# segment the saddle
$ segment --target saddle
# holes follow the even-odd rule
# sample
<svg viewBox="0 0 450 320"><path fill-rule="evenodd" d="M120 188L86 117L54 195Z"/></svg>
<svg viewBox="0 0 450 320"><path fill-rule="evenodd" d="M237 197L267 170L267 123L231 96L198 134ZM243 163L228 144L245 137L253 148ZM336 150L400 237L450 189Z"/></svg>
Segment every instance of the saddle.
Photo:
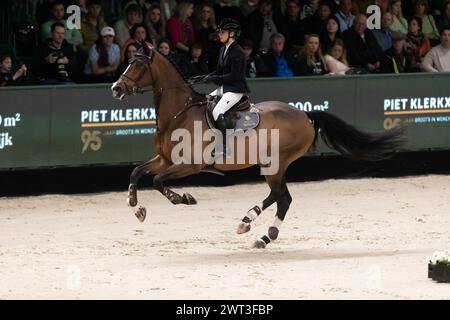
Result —
<svg viewBox="0 0 450 320"><path fill-rule="evenodd" d="M254 104L251 104L248 96L244 95L235 105L224 114L224 117L226 121L226 129L233 129L236 131L243 131L255 128L259 125L260 118L258 110L254 108ZM216 128L214 118L212 112L214 108L220 99L220 97L215 96L207 100L207 106L205 109L205 113L208 125L212 129Z"/></svg>

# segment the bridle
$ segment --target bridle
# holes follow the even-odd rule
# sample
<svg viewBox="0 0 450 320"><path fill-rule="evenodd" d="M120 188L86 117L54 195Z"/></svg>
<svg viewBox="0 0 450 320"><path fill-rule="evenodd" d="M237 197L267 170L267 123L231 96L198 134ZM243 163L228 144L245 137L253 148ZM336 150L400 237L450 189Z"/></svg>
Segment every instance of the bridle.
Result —
<svg viewBox="0 0 450 320"><path fill-rule="evenodd" d="M165 87L167 88L159 87L157 88L153 87L146 89L141 88L135 84L141 79L145 72L151 72L151 65L153 61L154 54L153 49L149 49L149 55L141 53L136 53L134 57L129 60L129 66L130 66L137 61L144 60L144 64L145 68L141 69L137 77L134 79L128 76L124 73L118 78L122 80L125 87L126 93L129 95L134 94L138 94L138 93L142 94L146 92L155 91L159 92L161 95L164 90L169 90L183 87L187 86L191 86L192 84L202 82L198 80L200 79L196 79L191 82L184 83L171 87ZM124 79L126 79L132 83L132 88L129 87Z"/></svg>
<svg viewBox="0 0 450 320"><path fill-rule="evenodd" d="M141 69L135 80L123 73L118 78L122 80L128 95L140 93L142 94L145 92L154 90L153 88L147 89L143 89L136 85L139 80L140 80L146 71L151 72L151 64L153 60L154 53L151 50L151 56L140 53L136 53L134 57L129 60L129 67L134 63L139 60L145 60L144 63L145 68ZM132 82L132 86L130 90L130 88L127 83L124 79L126 79Z"/></svg>

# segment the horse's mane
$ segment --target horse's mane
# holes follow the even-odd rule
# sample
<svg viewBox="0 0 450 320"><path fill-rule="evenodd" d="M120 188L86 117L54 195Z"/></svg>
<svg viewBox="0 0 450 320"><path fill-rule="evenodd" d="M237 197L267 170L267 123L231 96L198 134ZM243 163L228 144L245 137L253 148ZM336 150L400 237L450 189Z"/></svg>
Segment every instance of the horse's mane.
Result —
<svg viewBox="0 0 450 320"><path fill-rule="evenodd" d="M196 94L199 95L204 96L204 94L198 92L189 82L185 75L180 68L174 59L170 56L163 55L161 54L166 60L170 62L170 63L175 69L182 78L185 83L189 84L189 88Z"/></svg>

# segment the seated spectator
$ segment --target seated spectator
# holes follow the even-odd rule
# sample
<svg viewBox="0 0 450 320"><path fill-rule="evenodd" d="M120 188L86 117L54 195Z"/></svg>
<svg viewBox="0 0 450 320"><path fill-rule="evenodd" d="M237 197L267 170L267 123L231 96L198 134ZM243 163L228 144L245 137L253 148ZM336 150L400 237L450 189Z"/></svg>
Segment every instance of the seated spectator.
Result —
<svg viewBox="0 0 450 320"><path fill-rule="evenodd" d="M346 50L345 45L342 39L336 39L334 43L332 44L328 53L324 57L327 69L330 75L344 75L351 69L348 65Z"/></svg>
<svg viewBox="0 0 450 320"><path fill-rule="evenodd" d="M198 40L201 44L203 49L203 54L208 64L210 72L216 70L217 63L220 49L221 45L218 39L216 28L216 23L214 10L212 4L205 3L200 6L198 11L196 13L196 19L195 28Z"/></svg>
<svg viewBox="0 0 450 320"><path fill-rule="evenodd" d="M426 72L450 72L450 25L442 28L441 35L441 44L431 49L430 51L424 58L421 65L421 69Z"/></svg>
<svg viewBox="0 0 450 320"><path fill-rule="evenodd" d="M376 38L377 42L382 50L384 52L388 50L392 47L393 42L392 41L392 32L390 28L393 22L393 17L391 13L390 12L386 12L382 14L381 29L377 29L373 30L373 34Z"/></svg>
<svg viewBox="0 0 450 320"><path fill-rule="evenodd" d="M440 36L435 21L433 17L429 12L429 4L427 0L415 0L415 16L422 18L422 31L430 41L433 44L438 44Z"/></svg>
<svg viewBox="0 0 450 320"><path fill-rule="evenodd" d="M371 5L377 4L376 3L377 1L379 6L380 5L379 2L381 1L369 0L352 0L352 12L354 15L363 14L367 14L367 8ZM382 11L383 13L385 12L383 11Z"/></svg>
<svg viewBox="0 0 450 320"><path fill-rule="evenodd" d="M259 9L250 14L247 20L247 26L243 29L245 38L252 40L254 47L254 51L263 53L267 52L271 48L270 39L272 35L277 33L280 28L280 23L274 14L273 9L272 0L259 0Z"/></svg>
<svg viewBox="0 0 450 320"><path fill-rule="evenodd" d="M37 77L38 77L42 84L50 84L52 85L73 83L72 79L76 76L76 66L77 66L73 49L73 46L67 43L64 38L65 32L65 25L59 22L55 22L51 27L51 38L50 38L39 46L33 59L33 66L32 70Z"/></svg>
<svg viewBox="0 0 450 320"><path fill-rule="evenodd" d="M61 22L65 27L65 40L70 44L75 46L81 44L83 40L80 30L76 29L77 28L69 29L67 27L67 23L64 18L66 9L63 1L57 0L52 3L51 9L52 19L49 20L42 25L41 28L42 41L47 40L51 35L51 25L56 22Z"/></svg>
<svg viewBox="0 0 450 320"><path fill-rule="evenodd" d="M310 16L304 20L305 26L305 35L314 34L318 34L318 35L326 33L326 24L330 16L332 16L332 11L330 5L326 3L320 3L316 13L314 15Z"/></svg>
<svg viewBox="0 0 450 320"><path fill-rule="evenodd" d="M146 19L145 19L149 33L149 37L153 45L156 46L160 41L166 37L166 27L165 20L162 15L161 8L157 5L152 5L149 9Z"/></svg>
<svg viewBox="0 0 450 320"><path fill-rule="evenodd" d="M240 10L244 16L245 17L247 17L252 13L258 9L259 0L242 0L240 6Z"/></svg>
<svg viewBox="0 0 450 320"><path fill-rule="evenodd" d="M317 11L319 4L319 0L303 0L302 2L303 4L302 9L300 15L302 20L314 15Z"/></svg>
<svg viewBox="0 0 450 320"><path fill-rule="evenodd" d="M312 34L307 37L306 42L303 53L298 62L299 75L308 76L324 75L328 73L327 67L320 47L320 39L318 35Z"/></svg>
<svg viewBox="0 0 450 320"><path fill-rule="evenodd" d="M430 41L422 31L422 23L421 18L417 17L412 17L408 19L408 32L406 40L406 49L413 57L413 68L419 68L423 57L429 52L431 48Z"/></svg>
<svg viewBox="0 0 450 320"><path fill-rule="evenodd" d="M391 26L391 30L395 32L397 32L406 35L408 31L408 25L407 20L403 17L402 6L402 1L400 0L391 0L390 3L390 11L393 16L393 22Z"/></svg>
<svg viewBox="0 0 450 320"><path fill-rule="evenodd" d="M382 13L389 12L390 12L390 4L392 0L376 0L376 4L380 7Z"/></svg>
<svg viewBox="0 0 450 320"><path fill-rule="evenodd" d="M439 31L441 32L444 27L450 25L450 1L446 3L445 4L439 17L437 21L437 26Z"/></svg>
<svg viewBox="0 0 450 320"><path fill-rule="evenodd" d="M177 7L176 13L173 17L168 20L167 25L167 34L170 40L174 45L177 51L184 54L188 54L191 46L195 43L196 40L194 27L190 19L193 13L193 3L186 1L180 1Z"/></svg>
<svg viewBox="0 0 450 320"><path fill-rule="evenodd" d="M176 63L178 66L181 59L181 56L177 54L178 53L174 50L170 40L167 39L163 39L158 45L157 49L159 53Z"/></svg>
<svg viewBox="0 0 450 320"><path fill-rule="evenodd" d="M178 61L178 66L179 64L181 70L186 78L190 78L194 76L200 75L204 75L208 73L208 66L206 62L202 56L202 47L200 43L196 43L191 47L190 56L188 57L184 57Z"/></svg>
<svg viewBox="0 0 450 320"><path fill-rule="evenodd" d="M262 62L260 66L258 75L264 77L291 77L295 75L299 75L297 63L296 58L292 53L284 48L285 44L285 38L282 34L278 33L271 36L271 47L267 53L261 56Z"/></svg>
<svg viewBox="0 0 450 320"><path fill-rule="evenodd" d="M162 10L163 18L164 21L167 21L175 14L177 5L177 0L160 0L159 3L161 10Z"/></svg>
<svg viewBox="0 0 450 320"><path fill-rule="evenodd" d="M120 75L125 71L129 64L130 59L134 57L140 46L135 43L131 43L126 47L125 48L125 59L119 66L117 70L117 75Z"/></svg>
<svg viewBox="0 0 450 320"><path fill-rule="evenodd" d="M340 32L343 32L352 27L355 16L351 13L352 11L352 0L340 0L339 6L339 10L336 12L335 16L338 20L340 25Z"/></svg>
<svg viewBox="0 0 450 320"><path fill-rule="evenodd" d="M215 16L217 20L217 22L219 22L226 18L231 18L237 20L242 26L243 24L245 19L243 14L238 6L234 5L233 0L220 0L215 3L217 3L214 7Z"/></svg>
<svg viewBox="0 0 450 320"><path fill-rule="evenodd" d="M280 25L280 30L282 34L286 37L286 48L290 50L293 49L299 50L304 44L305 36L305 32L304 28L303 23L300 16L301 7L300 0L286 0L286 13L281 20Z"/></svg>
<svg viewBox="0 0 450 320"><path fill-rule="evenodd" d="M326 24L326 33L321 35L321 44L322 52L328 52L330 51L332 46L335 42L338 39L342 39L342 35L339 29L339 23L338 19L334 16L330 16L327 21Z"/></svg>
<svg viewBox="0 0 450 320"><path fill-rule="evenodd" d="M154 1L140 0L127 0L125 4L124 11L126 12L129 6L137 6L141 15L140 14L140 19L135 23L141 23L143 22L143 18L147 16L149 8L151 7L151 3L149 3Z"/></svg>
<svg viewBox="0 0 450 320"><path fill-rule="evenodd" d="M142 18L142 14L138 5L134 4L127 6L124 19L118 20L114 26L114 28L116 35L116 41L122 48L126 42L130 37L130 30L134 24L139 23Z"/></svg>
<svg viewBox="0 0 450 320"><path fill-rule="evenodd" d="M406 38L403 34L399 33L395 33L393 36L393 44L392 48L385 52L384 56L381 63L380 72L383 73L389 73L396 74L415 71L412 66L413 60L411 54L406 51Z"/></svg>
<svg viewBox="0 0 450 320"><path fill-rule="evenodd" d="M260 60L260 56L258 54L255 58L253 55L253 43L250 39L245 39L241 41L241 46L244 51L245 56L246 60L246 77L249 78L254 78L261 75L260 74L259 69L261 64Z"/></svg>
<svg viewBox="0 0 450 320"><path fill-rule="evenodd" d="M367 28L367 17L364 15L357 15L352 28L348 30L342 35L347 48L350 66L353 67L364 69L368 72L374 73L379 71L380 63L383 53L374 36L371 30Z"/></svg>
<svg viewBox="0 0 450 320"><path fill-rule="evenodd" d="M101 4L101 0L87 0L88 14L82 19L81 24L81 31L83 39L83 43L78 46L78 49L86 53L89 52L90 49L99 38L100 36L100 32L103 28L107 26L101 14L102 7Z"/></svg>
<svg viewBox="0 0 450 320"><path fill-rule="evenodd" d="M26 83L27 68L24 63L14 74L12 71L12 62L11 55L7 54L2 54L0 57L0 87L6 86L17 85L21 85Z"/></svg>
<svg viewBox="0 0 450 320"><path fill-rule="evenodd" d="M146 25L143 23L136 23L130 30L130 38L125 42L124 46L122 46L120 57L120 63L124 62L125 58L125 48L131 43L136 43L140 45L141 41L145 41L147 45L147 46L151 47L152 45L151 43L147 41L148 32L147 29Z"/></svg>
<svg viewBox="0 0 450 320"><path fill-rule="evenodd" d="M84 70L84 74L90 78L91 82L100 83L109 83L117 80L116 71L120 62L120 49L117 44L113 43L115 34L114 29L110 27L106 27L101 30L101 38L99 38L94 46L90 49L87 63Z"/></svg>

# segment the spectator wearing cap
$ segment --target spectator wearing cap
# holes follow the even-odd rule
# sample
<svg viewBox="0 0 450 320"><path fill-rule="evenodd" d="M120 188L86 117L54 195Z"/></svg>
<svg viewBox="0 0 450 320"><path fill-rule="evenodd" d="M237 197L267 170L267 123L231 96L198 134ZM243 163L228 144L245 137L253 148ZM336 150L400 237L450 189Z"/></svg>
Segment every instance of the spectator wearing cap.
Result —
<svg viewBox="0 0 450 320"><path fill-rule="evenodd" d="M147 40L148 38L148 33L149 35L146 25L143 23L136 23L130 30L130 37L125 43L122 47L120 57L121 57L119 61L124 62L125 58L125 49L130 43L134 43L140 46L143 40L147 45L147 46L151 47L153 45Z"/></svg>
<svg viewBox="0 0 450 320"><path fill-rule="evenodd" d="M142 14L140 9L138 5L134 4L130 4L130 5L126 7L125 16L124 18L117 21L115 25L114 24L114 28L116 35L116 41L120 47L123 47L125 43L130 37L130 30L134 24L139 23L142 19Z"/></svg>
<svg viewBox="0 0 450 320"><path fill-rule="evenodd" d="M300 15L301 9L301 5L300 0L286 0L286 13L281 20L280 25L280 31L286 38L286 48L291 49L295 49L299 50L304 44L305 34L304 25L301 19Z"/></svg>
<svg viewBox="0 0 450 320"><path fill-rule="evenodd" d="M78 49L83 52L87 53L98 39L99 39L100 35L100 31L107 25L103 18L101 13L102 11L101 0L88 0L87 3L88 14L82 19L81 24L81 31L83 38L83 43L78 46Z"/></svg>
<svg viewBox="0 0 450 320"><path fill-rule="evenodd" d="M82 35L79 29L74 28L70 29L67 28L67 23L64 18L65 14L65 5L63 1L57 0L52 3L51 7L51 11L52 19L49 20L42 24L41 28L41 32L42 40L44 41L51 37L51 25L56 22L61 22L65 27L65 40L70 44L76 46L82 43L83 41Z"/></svg>
<svg viewBox="0 0 450 320"><path fill-rule="evenodd" d="M431 49L431 45L429 40L426 35L422 31L422 21L420 17L413 16L408 19L408 33L406 39L406 48L408 52L412 55L414 59L413 63L413 67L419 69L423 58Z"/></svg>
<svg viewBox="0 0 450 320"><path fill-rule="evenodd" d="M385 52L384 57L382 58L380 70L381 73L389 73L396 74L410 72L414 71L412 64L413 64L413 58L411 54L406 51L406 36L400 33L394 33L392 37L393 44L391 48Z"/></svg>
<svg viewBox="0 0 450 320"><path fill-rule="evenodd" d="M270 41L271 36L277 33L280 28L280 23L277 18L273 11L272 0L259 0L259 8L251 14L249 16L247 22L246 28L244 28L245 36L246 38L251 40L254 44L254 48L255 52L260 51L264 53L270 49L271 42Z"/></svg>
<svg viewBox="0 0 450 320"><path fill-rule="evenodd" d="M386 12L382 14L381 27L381 29L377 29L373 30L373 34L382 50L384 52L388 50L392 47L393 42L392 41L392 32L390 28L393 22L393 17L391 13L390 12Z"/></svg>
<svg viewBox="0 0 450 320"><path fill-rule="evenodd" d="M261 56L262 62L259 69L259 75L265 77L291 77L299 74L298 69L297 61L297 57L290 51L285 49L285 37L281 33L277 33L271 36L271 47L269 51L265 54Z"/></svg>
<svg viewBox="0 0 450 320"><path fill-rule="evenodd" d="M337 11L335 15L338 20L339 20L340 26L340 31L343 32L352 27L355 16L351 13L352 9L352 0L340 0L339 6L339 10Z"/></svg>
<svg viewBox="0 0 450 320"><path fill-rule="evenodd" d="M431 49L429 53L425 56L422 62L421 67L422 70L428 72L450 72L450 26L444 26L441 31L441 44Z"/></svg>
<svg viewBox="0 0 450 320"><path fill-rule="evenodd" d="M403 34L406 35L408 31L408 24L407 20L403 17L402 5L402 1L400 0L391 0L389 4L389 12L391 12L393 16L393 22L391 26L391 30L395 32L398 32Z"/></svg>
<svg viewBox="0 0 450 320"><path fill-rule="evenodd" d="M32 71L39 79L42 84L56 85L63 84L71 84L76 76L77 66L73 46L65 41L65 26L60 22L55 22L51 27L51 38L48 39L39 46L33 58L33 64Z"/></svg>
<svg viewBox="0 0 450 320"><path fill-rule="evenodd" d="M168 20L167 25L167 33L168 37L178 52L188 55L190 48L196 41L196 37L194 28L193 24L190 19L194 11L194 7L193 3L185 0L179 2L177 7L176 14Z"/></svg>
<svg viewBox="0 0 450 320"><path fill-rule="evenodd" d="M364 15L357 15L355 19L353 26L343 34L343 38L348 50L350 67L362 68L369 72L374 73L379 72L380 63L383 53L378 43L371 30L367 28L367 17Z"/></svg>
<svg viewBox="0 0 450 320"><path fill-rule="evenodd" d="M120 49L117 44L113 43L115 34L114 29L110 27L104 27L101 31L101 36L91 48L89 52L89 56L84 70L84 74L89 77L92 82L101 83L106 83L113 82L117 79L115 74L120 62Z"/></svg>

